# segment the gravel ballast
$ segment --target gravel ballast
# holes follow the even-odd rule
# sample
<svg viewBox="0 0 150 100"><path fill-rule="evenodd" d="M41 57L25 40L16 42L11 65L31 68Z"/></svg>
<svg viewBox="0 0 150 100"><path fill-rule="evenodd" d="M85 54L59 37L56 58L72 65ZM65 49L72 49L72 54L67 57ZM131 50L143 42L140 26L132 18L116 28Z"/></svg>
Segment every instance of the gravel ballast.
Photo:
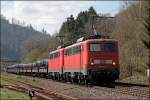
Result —
<svg viewBox="0 0 150 100"><path fill-rule="evenodd" d="M66 83L54 81L49 79L35 78L29 77L25 77L27 80L31 82L34 78L34 82L38 81L36 85L43 88L47 89L51 91L53 91L67 95L78 99L84 99L88 100L95 99L103 99L107 100L114 99L133 99L144 100L148 99L148 98L137 96L125 94L114 92L111 91L111 89L105 89L106 87L99 88L89 87L82 86L76 85L70 83Z"/></svg>

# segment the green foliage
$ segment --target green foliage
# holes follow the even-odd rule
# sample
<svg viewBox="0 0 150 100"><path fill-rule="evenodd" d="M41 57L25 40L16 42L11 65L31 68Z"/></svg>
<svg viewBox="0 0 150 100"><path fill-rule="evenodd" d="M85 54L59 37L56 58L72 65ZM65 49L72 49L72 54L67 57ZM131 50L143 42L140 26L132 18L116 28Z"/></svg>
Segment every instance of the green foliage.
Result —
<svg viewBox="0 0 150 100"><path fill-rule="evenodd" d="M140 73L135 73L133 76L125 78L119 81L124 82L131 83L144 84L149 84L149 79L148 81L149 77L144 75Z"/></svg>
<svg viewBox="0 0 150 100"><path fill-rule="evenodd" d="M91 22L93 14L95 17L97 14L93 7L91 7L87 10L89 11L83 11L79 13L76 19L75 20L72 14L71 16L67 18L67 21L63 23L59 32L60 35L66 35L66 42L67 40L70 41L75 42L77 39L83 36L87 33L85 29L85 26L86 24Z"/></svg>
<svg viewBox="0 0 150 100"><path fill-rule="evenodd" d="M97 14L94 8L91 6L89 9L89 15L97 15Z"/></svg>
<svg viewBox="0 0 150 100"><path fill-rule="evenodd" d="M37 60L40 55L39 50L32 50L31 52L26 55L25 62L31 62L31 63Z"/></svg>
<svg viewBox="0 0 150 100"><path fill-rule="evenodd" d="M82 11L84 12L80 12L77 17L77 22L79 20L83 23L85 24L88 20L88 11Z"/></svg>
<svg viewBox="0 0 150 100"><path fill-rule="evenodd" d="M30 99L28 95L26 94L25 94L18 92L7 89L6 88L2 88L0 92L0 96L1 94L0 99L3 100L8 100L15 99L20 100L18 99L23 100L29 100ZM35 97L34 100L36 100Z"/></svg>
<svg viewBox="0 0 150 100"><path fill-rule="evenodd" d="M36 81L30 80L28 79L23 76L19 76L14 74L4 73L6 72L1 72L1 76L0 81L1 83L0 84L1 86L10 85L21 85L23 81L23 83L29 83L36 86L39 82L37 79ZM23 93L15 91L10 90L5 88L0 88L0 100L28 100L30 99L28 95L28 94ZM35 100L38 98L34 97L31 99Z"/></svg>
<svg viewBox="0 0 150 100"><path fill-rule="evenodd" d="M150 58L150 9L149 5L146 9L146 12L144 21L145 31L147 38L147 40L143 40L143 42L146 47L149 51L149 60ZM147 63L149 64L147 64L150 69L150 62Z"/></svg>

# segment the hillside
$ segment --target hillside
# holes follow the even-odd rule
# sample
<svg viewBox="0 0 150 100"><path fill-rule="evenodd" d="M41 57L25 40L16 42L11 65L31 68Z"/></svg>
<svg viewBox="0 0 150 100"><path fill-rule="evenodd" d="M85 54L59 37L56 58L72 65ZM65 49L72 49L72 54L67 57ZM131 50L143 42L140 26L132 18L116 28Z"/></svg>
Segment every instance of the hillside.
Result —
<svg viewBox="0 0 150 100"><path fill-rule="evenodd" d="M112 34L114 38L118 40L119 44L120 58L120 69L122 73L121 74L122 77L132 76L132 75L136 74L136 72L144 73L145 69L146 68L148 67L147 63L149 62L148 53L148 49L147 49L142 41L142 40L146 40L149 41L146 35L145 35L146 33L144 25L146 12L146 7L150 6L149 5L148 1L143 1L142 0L141 5L138 1L134 3L130 2L126 6L126 8L121 10L116 16L116 22L115 27Z"/></svg>
<svg viewBox="0 0 150 100"><path fill-rule="evenodd" d="M10 23L6 18L1 15L1 58L6 58L15 59L17 60L22 59L22 58L26 52L25 51L24 45L22 44L26 41L29 41L34 38L35 39L39 40L40 39L45 38L43 39L47 39L47 35L46 34L42 34L42 32L36 31L31 25L29 26L22 26L14 23Z"/></svg>

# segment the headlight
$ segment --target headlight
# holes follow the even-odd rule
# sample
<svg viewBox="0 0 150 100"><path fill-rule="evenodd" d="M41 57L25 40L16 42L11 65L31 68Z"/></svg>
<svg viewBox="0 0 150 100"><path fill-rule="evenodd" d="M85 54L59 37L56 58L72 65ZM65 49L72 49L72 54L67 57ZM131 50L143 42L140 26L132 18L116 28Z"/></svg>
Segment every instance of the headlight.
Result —
<svg viewBox="0 0 150 100"><path fill-rule="evenodd" d="M91 65L94 65L93 61L92 63L91 61Z"/></svg>
<svg viewBox="0 0 150 100"><path fill-rule="evenodd" d="M116 65L116 63L114 62L111 64Z"/></svg>
<svg viewBox="0 0 150 100"><path fill-rule="evenodd" d="M91 59L91 65L94 65L94 61L95 60Z"/></svg>

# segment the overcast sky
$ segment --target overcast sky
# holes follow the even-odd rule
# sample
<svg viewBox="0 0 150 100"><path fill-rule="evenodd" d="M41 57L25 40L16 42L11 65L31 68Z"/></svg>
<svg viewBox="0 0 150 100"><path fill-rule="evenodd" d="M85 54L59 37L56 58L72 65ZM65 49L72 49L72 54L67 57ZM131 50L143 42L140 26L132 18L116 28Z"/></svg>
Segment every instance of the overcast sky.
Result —
<svg viewBox="0 0 150 100"><path fill-rule="evenodd" d="M1 14L3 14L6 18L11 19L12 17L18 20L23 21L27 24L32 24L35 29L40 30L43 28L47 30L48 33L52 34L56 32L56 31L58 32L62 24L66 19L66 18L72 14L75 18L79 12L82 11L89 10L87 9L91 6L93 6L98 14L101 13L109 13L113 16L119 12L120 2L118 1L1 1Z"/></svg>

